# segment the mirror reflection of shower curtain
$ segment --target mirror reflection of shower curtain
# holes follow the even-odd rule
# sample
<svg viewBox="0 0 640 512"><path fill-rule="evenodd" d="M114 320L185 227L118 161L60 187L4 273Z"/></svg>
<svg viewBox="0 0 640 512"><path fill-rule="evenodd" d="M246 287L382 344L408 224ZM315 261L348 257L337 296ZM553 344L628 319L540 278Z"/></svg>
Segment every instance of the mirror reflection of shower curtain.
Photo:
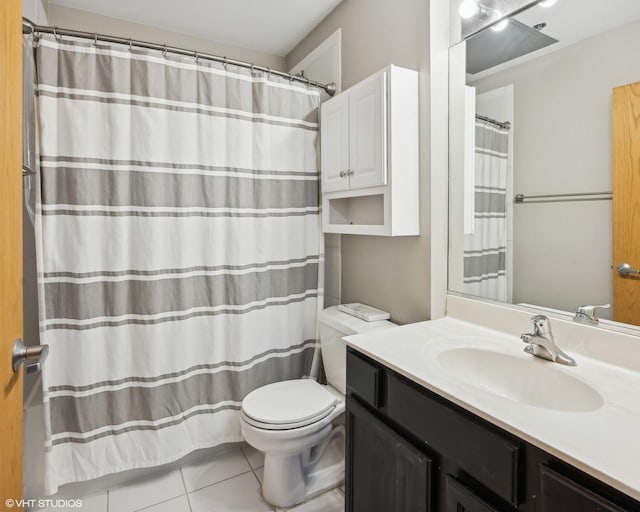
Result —
<svg viewBox="0 0 640 512"><path fill-rule="evenodd" d="M65 483L87 480L114 472L169 463L196 449L242 441L239 419L241 401L247 393L265 384L312 375L317 353L317 314L322 292L318 285L322 265L318 185L318 128L319 90L252 70L151 51L42 35L36 42L41 190L36 215L41 341L50 345L50 356L43 370L47 444L46 485L49 494Z"/></svg>
<svg viewBox="0 0 640 512"><path fill-rule="evenodd" d="M508 283L506 271L507 237L507 213L506 204L509 134L508 128L500 128L496 124L477 119L476 124L474 233L465 235L464 242L464 292L470 294L504 302L508 300Z"/></svg>
<svg viewBox="0 0 640 512"><path fill-rule="evenodd" d="M23 35L23 97L22 101L23 109L23 166L25 207L32 224L35 220L36 192L37 188L35 184L37 177L38 167L36 116L36 103L35 92L36 70L33 46L33 34Z"/></svg>

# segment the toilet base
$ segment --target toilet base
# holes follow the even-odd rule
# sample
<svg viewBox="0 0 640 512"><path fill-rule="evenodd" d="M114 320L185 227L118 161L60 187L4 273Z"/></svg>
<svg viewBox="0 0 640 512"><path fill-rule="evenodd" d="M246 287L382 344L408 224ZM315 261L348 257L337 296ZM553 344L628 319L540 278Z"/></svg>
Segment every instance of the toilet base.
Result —
<svg viewBox="0 0 640 512"><path fill-rule="evenodd" d="M344 480L344 427L339 426L332 431L327 445L321 448L322 452L316 461L306 462L316 457L313 449L302 454L266 454L262 487L262 492L264 499L274 506L284 508L296 505L310 498L342 484Z"/></svg>

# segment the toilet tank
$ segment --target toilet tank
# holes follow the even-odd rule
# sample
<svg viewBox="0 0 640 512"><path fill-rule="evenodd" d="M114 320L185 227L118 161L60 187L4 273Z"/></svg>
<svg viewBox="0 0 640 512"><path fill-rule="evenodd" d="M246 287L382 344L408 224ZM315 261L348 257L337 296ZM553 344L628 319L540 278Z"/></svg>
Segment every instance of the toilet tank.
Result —
<svg viewBox="0 0 640 512"><path fill-rule="evenodd" d="M396 326L397 325L387 320L368 322L338 310L336 305L323 310L319 316L319 324L320 344L324 368L328 384L346 395L346 343L342 337Z"/></svg>

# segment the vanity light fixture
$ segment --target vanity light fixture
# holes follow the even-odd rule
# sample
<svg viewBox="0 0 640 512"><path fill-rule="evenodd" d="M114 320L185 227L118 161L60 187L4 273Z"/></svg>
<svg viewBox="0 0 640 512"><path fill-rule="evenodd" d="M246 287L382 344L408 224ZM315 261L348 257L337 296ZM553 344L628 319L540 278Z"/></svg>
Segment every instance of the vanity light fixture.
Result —
<svg viewBox="0 0 640 512"><path fill-rule="evenodd" d="M489 11L486 6L480 4L478 0L463 0L459 7L459 14L462 19L469 19L475 16L479 15L483 17L487 15Z"/></svg>
<svg viewBox="0 0 640 512"><path fill-rule="evenodd" d="M491 29L495 32L500 32L504 30L508 25L509 23L509 19L505 18L491 27Z"/></svg>
<svg viewBox="0 0 640 512"><path fill-rule="evenodd" d="M537 4L544 8L548 8L551 7L557 3L557 0L542 0Z"/></svg>

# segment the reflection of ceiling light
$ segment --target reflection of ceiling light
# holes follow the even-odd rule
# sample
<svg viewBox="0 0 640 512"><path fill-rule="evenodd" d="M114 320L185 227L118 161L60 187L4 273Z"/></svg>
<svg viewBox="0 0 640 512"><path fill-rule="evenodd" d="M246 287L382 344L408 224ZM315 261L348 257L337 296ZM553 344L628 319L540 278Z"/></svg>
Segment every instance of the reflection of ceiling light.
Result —
<svg viewBox="0 0 640 512"><path fill-rule="evenodd" d="M507 19L503 19L503 20L492 26L491 27L492 30L496 32L500 32L504 30L508 25L509 24L509 20Z"/></svg>
<svg viewBox="0 0 640 512"><path fill-rule="evenodd" d="M473 17L477 15L482 12L482 8L478 1L479 0L463 0L459 7L459 13L462 19L468 19Z"/></svg>
<svg viewBox="0 0 640 512"><path fill-rule="evenodd" d="M556 4L557 2L557 0L543 0L538 3L541 7L548 8Z"/></svg>

